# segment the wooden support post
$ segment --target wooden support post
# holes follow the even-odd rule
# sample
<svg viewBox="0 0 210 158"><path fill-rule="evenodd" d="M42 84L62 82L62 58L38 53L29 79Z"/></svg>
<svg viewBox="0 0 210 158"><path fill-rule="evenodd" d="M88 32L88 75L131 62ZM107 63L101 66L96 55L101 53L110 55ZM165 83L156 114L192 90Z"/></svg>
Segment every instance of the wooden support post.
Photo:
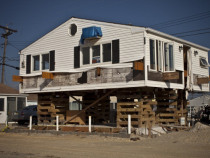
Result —
<svg viewBox="0 0 210 158"><path fill-rule="evenodd" d="M80 114L88 109L96 104L102 100L106 97L110 95L112 93L118 89L113 89L108 92L103 96L99 98L91 104L87 106L87 107L80 111L69 119L64 122L65 123L66 123L72 120L78 116Z"/></svg>

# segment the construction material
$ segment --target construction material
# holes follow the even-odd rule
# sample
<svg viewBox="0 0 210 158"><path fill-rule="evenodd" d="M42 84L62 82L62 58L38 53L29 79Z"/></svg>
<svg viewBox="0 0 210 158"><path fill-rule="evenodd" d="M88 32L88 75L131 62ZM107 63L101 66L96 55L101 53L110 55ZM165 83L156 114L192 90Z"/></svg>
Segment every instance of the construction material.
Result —
<svg viewBox="0 0 210 158"><path fill-rule="evenodd" d="M78 116L72 119L73 116L80 112L79 110L67 110L66 113L66 120L71 120L67 123L72 123L81 125L85 125L85 122L86 116L85 112L83 112L78 115L76 115Z"/></svg>

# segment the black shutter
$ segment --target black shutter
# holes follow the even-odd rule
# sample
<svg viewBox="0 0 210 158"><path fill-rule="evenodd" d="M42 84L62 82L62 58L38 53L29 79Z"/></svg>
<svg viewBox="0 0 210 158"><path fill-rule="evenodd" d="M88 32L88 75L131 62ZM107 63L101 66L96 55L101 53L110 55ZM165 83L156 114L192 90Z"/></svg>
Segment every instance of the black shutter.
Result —
<svg viewBox="0 0 210 158"><path fill-rule="evenodd" d="M74 47L74 68L79 68L80 66L80 46L76 46L78 47Z"/></svg>
<svg viewBox="0 0 210 158"><path fill-rule="evenodd" d="M30 74L31 72L31 55L27 55L26 58L26 74Z"/></svg>
<svg viewBox="0 0 210 158"><path fill-rule="evenodd" d="M50 66L49 70L52 71L56 70L55 69L55 50L51 51L50 50L49 57L50 55L49 61L50 59Z"/></svg>
<svg viewBox="0 0 210 158"><path fill-rule="evenodd" d="M113 40L112 43L112 63L114 64L115 63L119 63L120 48L119 47L119 39L117 40Z"/></svg>

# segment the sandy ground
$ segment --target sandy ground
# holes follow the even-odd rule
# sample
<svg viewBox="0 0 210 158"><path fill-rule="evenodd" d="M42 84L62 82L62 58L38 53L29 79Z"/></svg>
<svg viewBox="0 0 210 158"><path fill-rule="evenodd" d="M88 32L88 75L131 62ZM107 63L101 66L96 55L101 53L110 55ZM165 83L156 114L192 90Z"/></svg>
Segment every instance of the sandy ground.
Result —
<svg viewBox="0 0 210 158"><path fill-rule="evenodd" d="M82 157L89 158L118 158L116 157L125 158L131 157L160 158L167 157L171 158L176 157L180 158L184 157L189 158L201 157L202 158L210 158L210 127L204 128L202 127L198 127L190 131L173 132L169 134L165 134L161 136L154 138L141 138L137 141L131 141L126 138L117 138L94 136L87 136L67 135L59 136L48 134L30 134L32 135L24 134L6 133L0 132L0 158L39 158L37 157L45 158L78 158Z"/></svg>

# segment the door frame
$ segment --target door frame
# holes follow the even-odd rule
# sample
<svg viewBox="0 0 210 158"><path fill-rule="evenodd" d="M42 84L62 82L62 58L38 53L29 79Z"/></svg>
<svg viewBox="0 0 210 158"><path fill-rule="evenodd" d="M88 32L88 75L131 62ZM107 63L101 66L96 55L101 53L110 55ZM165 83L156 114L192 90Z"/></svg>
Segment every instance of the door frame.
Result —
<svg viewBox="0 0 210 158"><path fill-rule="evenodd" d="M7 119L7 97L5 96L0 96L1 99L4 99L4 111L0 111L0 123L4 123L2 124L6 123Z"/></svg>

